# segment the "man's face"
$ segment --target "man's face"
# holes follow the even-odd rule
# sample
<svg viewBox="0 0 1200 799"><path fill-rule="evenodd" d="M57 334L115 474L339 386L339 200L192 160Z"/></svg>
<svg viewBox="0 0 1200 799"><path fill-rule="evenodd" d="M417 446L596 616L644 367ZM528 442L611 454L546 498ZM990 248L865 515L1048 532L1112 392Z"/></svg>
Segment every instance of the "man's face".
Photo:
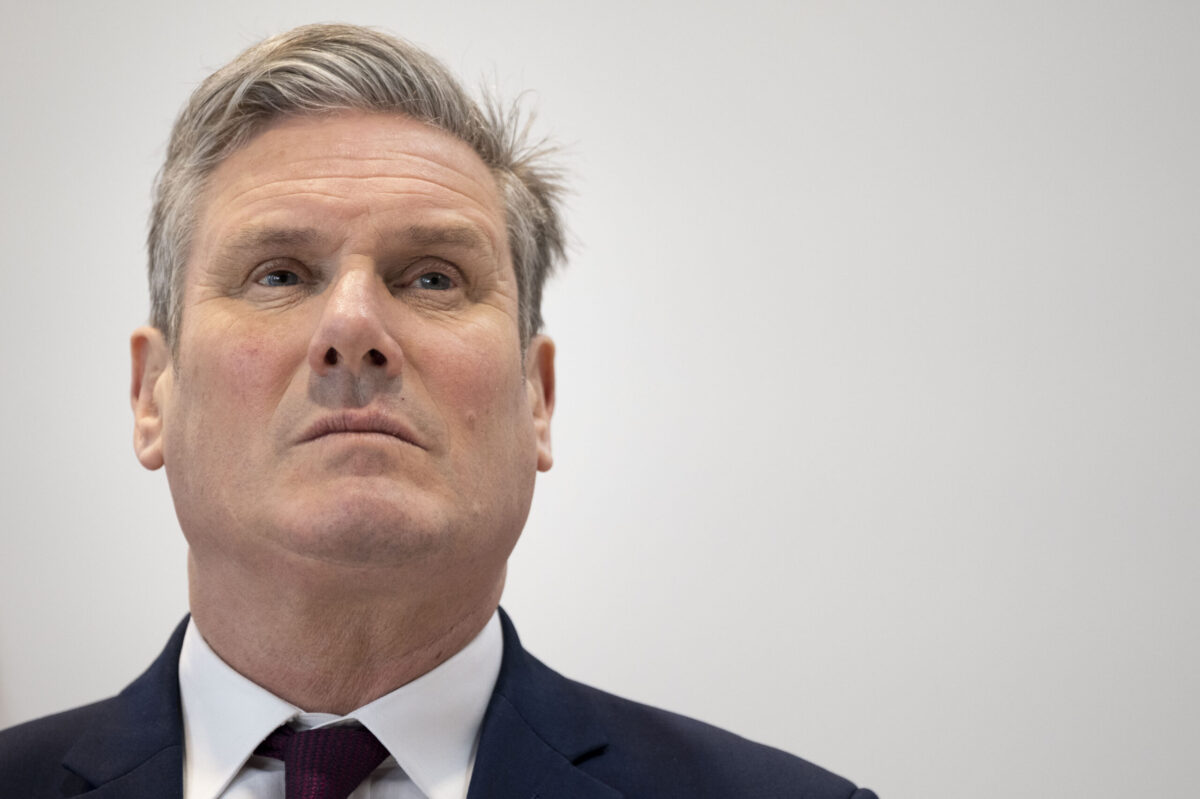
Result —
<svg viewBox="0 0 1200 799"><path fill-rule="evenodd" d="M142 328L133 335L135 438L140 460L150 469L165 464L180 522L196 559L236 557L250 564L287 551L311 561L357 565L439 564L500 572L528 513L536 471L550 468L549 421L553 403L553 344L535 336L523 360L519 338L517 289L498 189L488 169L470 147L455 137L403 116L349 112L332 116L291 118L271 126L217 168L203 197L187 270L177 355L174 360L157 330Z"/></svg>

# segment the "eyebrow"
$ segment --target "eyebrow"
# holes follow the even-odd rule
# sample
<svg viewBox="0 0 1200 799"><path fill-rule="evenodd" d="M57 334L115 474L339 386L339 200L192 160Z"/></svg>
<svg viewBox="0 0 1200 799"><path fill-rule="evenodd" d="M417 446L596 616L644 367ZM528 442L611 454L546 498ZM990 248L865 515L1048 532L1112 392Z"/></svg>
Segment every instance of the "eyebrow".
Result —
<svg viewBox="0 0 1200 799"><path fill-rule="evenodd" d="M220 248L221 252L234 252L273 247L310 247L321 238L315 229L304 228L253 227L239 231L223 242Z"/></svg>
<svg viewBox="0 0 1200 799"><path fill-rule="evenodd" d="M489 237L475 226L463 224L446 226L415 224L402 228L396 229L385 234L385 240L403 246L429 247L440 246L453 246L482 251L494 257L495 249ZM220 248L221 253L232 253L277 247L292 248L310 248L319 244L325 237L314 228L251 227L237 232L223 242Z"/></svg>
<svg viewBox="0 0 1200 799"><path fill-rule="evenodd" d="M448 246L455 246L484 251L490 255L494 255L494 248L489 238L475 226L467 225L437 226L422 225L418 224L399 229L387 235L387 239L403 244L427 247L443 245Z"/></svg>

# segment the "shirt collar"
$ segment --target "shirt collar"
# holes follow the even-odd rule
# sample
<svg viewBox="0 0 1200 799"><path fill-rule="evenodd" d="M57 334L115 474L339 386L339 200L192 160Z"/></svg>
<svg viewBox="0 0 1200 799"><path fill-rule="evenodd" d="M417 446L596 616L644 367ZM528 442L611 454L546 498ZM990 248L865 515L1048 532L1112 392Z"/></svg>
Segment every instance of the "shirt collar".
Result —
<svg viewBox="0 0 1200 799"><path fill-rule="evenodd" d="M343 717L305 712L247 679L219 658L205 642L193 620L189 620L178 664L185 737L185 795L189 797L217 797L236 776L259 743L276 727L294 720L301 727L319 727L355 719L375 735L428 799L460 799L466 795L482 720L501 666L503 642L498 614L493 615L482 631L464 648L430 672Z"/></svg>

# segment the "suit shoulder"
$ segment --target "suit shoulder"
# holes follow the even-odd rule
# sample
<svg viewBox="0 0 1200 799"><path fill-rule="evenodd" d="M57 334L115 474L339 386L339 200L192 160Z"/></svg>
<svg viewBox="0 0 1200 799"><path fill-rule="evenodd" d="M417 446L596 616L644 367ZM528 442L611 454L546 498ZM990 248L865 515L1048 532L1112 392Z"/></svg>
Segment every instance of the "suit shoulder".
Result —
<svg viewBox="0 0 1200 799"><path fill-rule="evenodd" d="M46 786L68 784L74 777L61 766L64 756L74 745L83 731L89 728L96 719L104 715L113 699L109 699L28 721L0 731L0 784L8 788L23 788L22 796L41 796Z"/></svg>
<svg viewBox="0 0 1200 799"><path fill-rule="evenodd" d="M628 797L739 797L755 799L871 799L875 794L857 789L852 782L799 757L686 716L628 700L574 681L568 681L581 700L593 708L598 722L610 733L604 756L582 763L581 767L613 786L623 789Z"/></svg>

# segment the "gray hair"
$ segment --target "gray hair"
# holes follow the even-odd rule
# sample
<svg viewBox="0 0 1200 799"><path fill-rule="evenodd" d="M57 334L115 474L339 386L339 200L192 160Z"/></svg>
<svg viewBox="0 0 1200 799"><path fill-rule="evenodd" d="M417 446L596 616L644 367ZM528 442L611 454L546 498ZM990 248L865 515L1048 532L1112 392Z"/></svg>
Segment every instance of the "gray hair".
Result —
<svg viewBox="0 0 1200 799"><path fill-rule="evenodd" d="M506 112L494 99L479 105L470 98L443 64L412 44L368 28L338 24L302 26L256 44L209 77L195 90L174 124L164 165L156 181L148 242L151 323L163 331L173 350L177 349L185 270L200 209L200 198L209 175L232 154L271 123L285 116L359 110L400 113L444 130L470 145L492 172L504 203L508 238L518 289L522 349L542 327L541 298L545 279L564 259L564 233L561 219L562 175L547 160L552 151L544 142L529 143L529 124L515 105Z"/></svg>

